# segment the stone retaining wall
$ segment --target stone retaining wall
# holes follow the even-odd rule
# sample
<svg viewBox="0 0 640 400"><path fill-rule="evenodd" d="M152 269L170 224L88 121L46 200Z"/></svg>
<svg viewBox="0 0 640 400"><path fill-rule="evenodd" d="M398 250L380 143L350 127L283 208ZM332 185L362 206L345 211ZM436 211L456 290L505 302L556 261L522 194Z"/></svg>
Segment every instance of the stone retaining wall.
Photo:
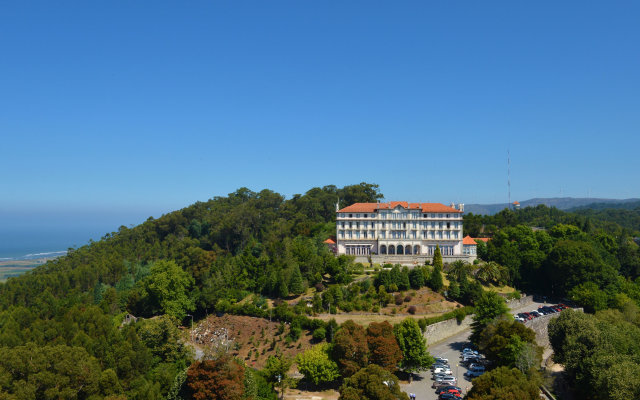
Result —
<svg viewBox="0 0 640 400"><path fill-rule="evenodd" d="M526 306L533 303L533 297L534 296L530 295L529 296L525 296L518 299L510 300L506 302L508 307L513 310L514 309L518 309Z"/></svg>
<svg viewBox="0 0 640 400"><path fill-rule="evenodd" d="M427 339L427 345L431 345L470 328L471 324L473 321L472 315L467 315L463 321L459 323L455 318L433 324L427 326L423 336Z"/></svg>
<svg viewBox="0 0 640 400"><path fill-rule="evenodd" d="M455 335L467 329L469 329L473 321L473 315L467 315L463 321L459 323L455 318L433 324L427 326L423 336L427 339L427 344L430 345L438 342ZM520 299L507 301L507 304L510 309L517 309L533 303L533 296L529 295L530 296L525 296Z"/></svg>

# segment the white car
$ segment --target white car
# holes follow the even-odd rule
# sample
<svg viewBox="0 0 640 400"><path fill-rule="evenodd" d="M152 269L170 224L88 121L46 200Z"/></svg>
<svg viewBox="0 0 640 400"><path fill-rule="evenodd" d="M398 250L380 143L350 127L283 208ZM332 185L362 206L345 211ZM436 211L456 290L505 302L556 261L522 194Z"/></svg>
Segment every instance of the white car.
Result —
<svg viewBox="0 0 640 400"><path fill-rule="evenodd" d="M448 364L449 362L450 361L446 358L440 357L434 357L435 362L438 363L444 363Z"/></svg>
<svg viewBox="0 0 640 400"><path fill-rule="evenodd" d="M466 376L470 378L474 378L482 375L485 371L484 367L480 367L473 369L466 372L465 375Z"/></svg>
<svg viewBox="0 0 640 400"><path fill-rule="evenodd" d="M452 373L450 368L444 367L438 367L433 370L433 374L450 374Z"/></svg>

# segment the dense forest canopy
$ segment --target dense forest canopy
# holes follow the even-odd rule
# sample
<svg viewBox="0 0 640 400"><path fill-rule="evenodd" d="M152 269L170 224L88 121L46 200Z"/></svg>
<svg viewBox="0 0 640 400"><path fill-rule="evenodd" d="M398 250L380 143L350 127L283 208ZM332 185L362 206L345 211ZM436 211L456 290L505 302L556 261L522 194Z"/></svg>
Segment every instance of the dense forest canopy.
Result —
<svg viewBox="0 0 640 400"><path fill-rule="evenodd" d="M287 200L282 195L266 189L259 192L241 188L225 197L216 197L148 221L131 229L122 226L118 231L105 235L101 240L70 251L67 255L0 285L0 395L18 398L57 398L59 382L74 394L68 398L101 398L109 395L145 399L162 398L170 389L175 375L189 364L189 353L178 343L175 322L157 318L119 329L118 325L124 311L143 317L163 315L176 321L184 318L188 312L200 315L214 308L221 299L242 299L249 293L279 297L285 297L321 280L323 274L339 275L346 265L328 251L322 241L335 233L335 203L374 202L382 196L377 185L363 183L341 188L330 186L316 188ZM18 368L27 354L49 359L54 354L65 354L55 365L43 364L37 367L53 372L45 379L41 373Z"/></svg>
<svg viewBox="0 0 640 400"><path fill-rule="evenodd" d="M327 186L288 198L266 189L256 193L244 187L226 196L200 202L132 228L123 227L100 240L70 251L67 255L0 285L0 398L158 399L175 390L179 378L191 362L191 353L179 341L178 323L184 323L188 315L199 317L213 310L240 311L249 315L264 316L268 297L279 299L303 293L311 286L333 285L319 295L315 293L312 310L289 310L285 302L273 307L273 317L291 322L291 334L300 334L300 327L314 330L314 336L333 338L335 325L314 324L302 318L306 312L338 307L391 301L383 286L420 288L424 284L436 291L444 289L441 272L446 271L460 301L468 305L483 292L479 283L464 278L470 269L462 265L442 267L440 260L430 274L424 266L411 271L397 268L348 287L354 260L345 256L335 257L322 242L335 234L335 208L358 202L374 202L383 197L377 185L363 183L340 188ZM494 216L465 215L465 235L493 237L489 244L477 244L486 281L498 270L500 281L528 291L569 297L593 311L640 301L640 252L631 237L637 232L614 222L540 206L516 211L505 210ZM138 323L120 326L124 313L146 318ZM24 364L28 357L50 361L25 369Z"/></svg>

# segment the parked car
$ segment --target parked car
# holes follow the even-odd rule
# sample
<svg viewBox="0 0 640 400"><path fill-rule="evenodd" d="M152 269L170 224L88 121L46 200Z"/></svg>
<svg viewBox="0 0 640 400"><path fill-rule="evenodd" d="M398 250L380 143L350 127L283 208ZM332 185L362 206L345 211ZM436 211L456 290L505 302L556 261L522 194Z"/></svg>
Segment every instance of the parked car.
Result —
<svg viewBox="0 0 640 400"><path fill-rule="evenodd" d="M446 386L451 385L455 385L457 382L456 378L452 376L444 376L446 377L439 378L435 380L432 386L434 389L442 384L445 384Z"/></svg>
<svg viewBox="0 0 640 400"><path fill-rule="evenodd" d="M433 364L432 364L431 368L432 372L435 368L442 367L449 367L451 366L447 363L441 362L437 362Z"/></svg>
<svg viewBox="0 0 640 400"><path fill-rule="evenodd" d="M441 386L437 388L436 389L435 393L438 394L445 393L452 389L455 390L459 391L461 394L462 389L459 387L451 385L447 385L449 386Z"/></svg>
<svg viewBox="0 0 640 400"><path fill-rule="evenodd" d="M451 368L436 368L436 369L431 375L432 377L438 375L451 375Z"/></svg>
<svg viewBox="0 0 640 400"><path fill-rule="evenodd" d="M439 357L434 357L435 363L439 363L448 364L449 362L449 360L445 358Z"/></svg>
<svg viewBox="0 0 640 400"><path fill-rule="evenodd" d="M470 348L465 348L462 350L462 354L478 354L478 352L477 351Z"/></svg>
<svg viewBox="0 0 640 400"><path fill-rule="evenodd" d="M445 393L443 393L439 395L438 400L443 400L460 399L462 398L461 394Z"/></svg>
<svg viewBox="0 0 640 400"><path fill-rule="evenodd" d="M482 375L486 371L483 369L481 370L479 369L475 370L471 370L467 371L464 375L469 378L474 378Z"/></svg>
<svg viewBox="0 0 640 400"><path fill-rule="evenodd" d="M438 400L442 400L461 399L462 397L462 395L458 393L443 393L439 395Z"/></svg>
<svg viewBox="0 0 640 400"><path fill-rule="evenodd" d="M539 317L543 315L543 314L540 313L536 310L532 311L529 313L535 316L535 317Z"/></svg>

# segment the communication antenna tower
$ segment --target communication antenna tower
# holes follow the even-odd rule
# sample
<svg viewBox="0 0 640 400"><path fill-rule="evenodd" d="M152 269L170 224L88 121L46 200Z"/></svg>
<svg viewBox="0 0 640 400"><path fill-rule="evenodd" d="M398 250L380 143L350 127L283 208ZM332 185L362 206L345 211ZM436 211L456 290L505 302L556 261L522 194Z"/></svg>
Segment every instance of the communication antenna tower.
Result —
<svg viewBox="0 0 640 400"><path fill-rule="evenodd" d="M510 183L510 152L508 148L508 208L510 211L511 207L511 202Z"/></svg>

